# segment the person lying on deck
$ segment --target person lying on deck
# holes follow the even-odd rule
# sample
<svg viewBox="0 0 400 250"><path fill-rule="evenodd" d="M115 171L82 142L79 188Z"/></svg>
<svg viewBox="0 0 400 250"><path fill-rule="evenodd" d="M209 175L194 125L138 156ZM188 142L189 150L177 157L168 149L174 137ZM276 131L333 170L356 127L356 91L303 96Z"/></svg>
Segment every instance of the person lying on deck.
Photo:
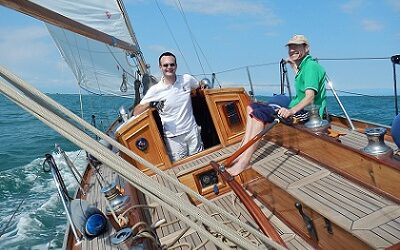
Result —
<svg viewBox="0 0 400 250"><path fill-rule="evenodd" d="M288 48L288 59L285 61L290 64L295 74L295 83L296 95L293 100L284 101L284 96L279 96L269 103L251 103L247 108L247 114L248 114L245 133L242 143L243 145L253 138L257 134L262 131L265 125L273 120L272 113L276 113L285 119L291 116L298 118L301 121L306 121L309 117L309 113L303 109L310 104L314 104L319 106L319 113L322 118L326 105L325 92L326 94L325 83L326 72L323 67L318 64L309 54L310 48L307 38L303 35L294 35L286 45ZM255 143L236 159L232 167L226 169L233 177L251 167L250 161L252 155L259 145Z"/></svg>
<svg viewBox="0 0 400 250"><path fill-rule="evenodd" d="M169 156L172 161L176 161L185 157L203 150L203 144L200 133L200 129L195 120L190 96L191 90L199 87L204 88L194 77L188 74L180 75L176 75L177 64L175 55L170 52L163 52L159 58L159 67L163 75L160 81L156 84L151 86L139 104L134 108L134 115L138 115L150 107L154 107L158 110L161 120L163 128L165 142Z"/></svg>

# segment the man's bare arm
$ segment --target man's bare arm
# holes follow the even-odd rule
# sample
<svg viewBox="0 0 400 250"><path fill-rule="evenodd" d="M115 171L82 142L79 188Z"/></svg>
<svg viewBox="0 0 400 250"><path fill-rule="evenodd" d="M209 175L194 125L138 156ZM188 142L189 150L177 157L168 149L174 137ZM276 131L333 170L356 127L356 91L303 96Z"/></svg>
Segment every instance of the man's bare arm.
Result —
<svg viewBox="0 0 400 250"><path fill-rule="evenodd" d="M146 103L142 104L138 104L134 109L134 114L135 116L140 114L150 107L150 103Z"/></svg>

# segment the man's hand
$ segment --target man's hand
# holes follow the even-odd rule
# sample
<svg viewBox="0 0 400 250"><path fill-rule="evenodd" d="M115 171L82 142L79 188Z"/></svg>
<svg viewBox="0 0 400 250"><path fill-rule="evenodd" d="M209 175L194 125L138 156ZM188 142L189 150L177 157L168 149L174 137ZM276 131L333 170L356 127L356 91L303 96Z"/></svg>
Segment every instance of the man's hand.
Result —
<svg viewBox="0 0 400 250"><path fill-rule="evenodd" d="M161 110L163 109L165 100L160 100L162 101L151 101L149 104L149 106L155 108L159 111L163 111Z"/></svg>
<svg viewBox="0 0 400 250"><path fill-rule="evenodd" d="M206 78L203 79L198 82L200 90L201 89L208 89L210 85L210 81Z"/></svg>
<svg viewBox="0 0 400 250"><path fill-rule="evenodd" d="M282 107L282 109L281 107L278 111L278 115L284 118L287 118L293 115L294 113L291 109L287 109Z"/></svg>

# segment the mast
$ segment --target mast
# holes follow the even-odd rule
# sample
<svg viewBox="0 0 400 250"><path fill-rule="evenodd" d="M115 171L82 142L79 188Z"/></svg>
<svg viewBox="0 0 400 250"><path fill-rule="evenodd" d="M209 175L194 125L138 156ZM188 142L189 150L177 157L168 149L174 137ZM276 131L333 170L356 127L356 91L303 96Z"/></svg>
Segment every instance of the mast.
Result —
<svg viewBox="0 0 400 250"><path fill-rule="evenodd" d="M148 70L149 66L147 64L139 47L139 45L138 41L134 32L128 15L124 5L122 1L121 0L117 0L117 2L122 12L122 14L125 20L125 22L128 28L129 33L133 41L137 46L137 51L134 55L138 63L140 71L143 74L149 74Z"/></svg>

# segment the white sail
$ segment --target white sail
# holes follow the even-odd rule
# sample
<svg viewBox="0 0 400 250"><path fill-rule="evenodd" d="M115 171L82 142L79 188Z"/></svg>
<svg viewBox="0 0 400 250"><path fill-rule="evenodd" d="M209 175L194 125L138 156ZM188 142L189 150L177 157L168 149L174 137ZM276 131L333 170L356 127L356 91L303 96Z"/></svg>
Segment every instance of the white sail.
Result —
<svg viewBox="0 0 400 250"><path fill-rule="evenodd" d="M129 22L123 12L122 6L118 1L112 0L82 0L78 1L60 0L32 0L32 2L45 8L93 29L104 33L112 37L132 45L138 51L139 55L135 54L135 60L132 60L128 54L123 50L58 27L50 24L46 24L62 55L72 70L80 86L90 92L98 94L108 94L122 96L130 96L134 95L134 81L141 77L137 72L137 65L130 65L136 63L140 66L141 62L136 61L142 59L136 40L132 31L131 31Z"/></svg>
<svg viewBox="0 0 400 250"><path fill-rule="evenodd" d="M133 43L130 33L120 6L116 0L81 0L77 1L63 0L31 0L31 2L35 3L47 9L55 12L80 23L129 43Z"/></svg>
<svg viewBox="0 0 400 250"><path fill-rule="evenodd" d="M106 94L122 96L132 96L134 93L134 80L139 77L133 67L128 64L128 58L125 51L85 37L69 31L47 24L48 29L59 49L63 57L68 64L75 76L80 87L90 92L98 94Z"/></svg>

